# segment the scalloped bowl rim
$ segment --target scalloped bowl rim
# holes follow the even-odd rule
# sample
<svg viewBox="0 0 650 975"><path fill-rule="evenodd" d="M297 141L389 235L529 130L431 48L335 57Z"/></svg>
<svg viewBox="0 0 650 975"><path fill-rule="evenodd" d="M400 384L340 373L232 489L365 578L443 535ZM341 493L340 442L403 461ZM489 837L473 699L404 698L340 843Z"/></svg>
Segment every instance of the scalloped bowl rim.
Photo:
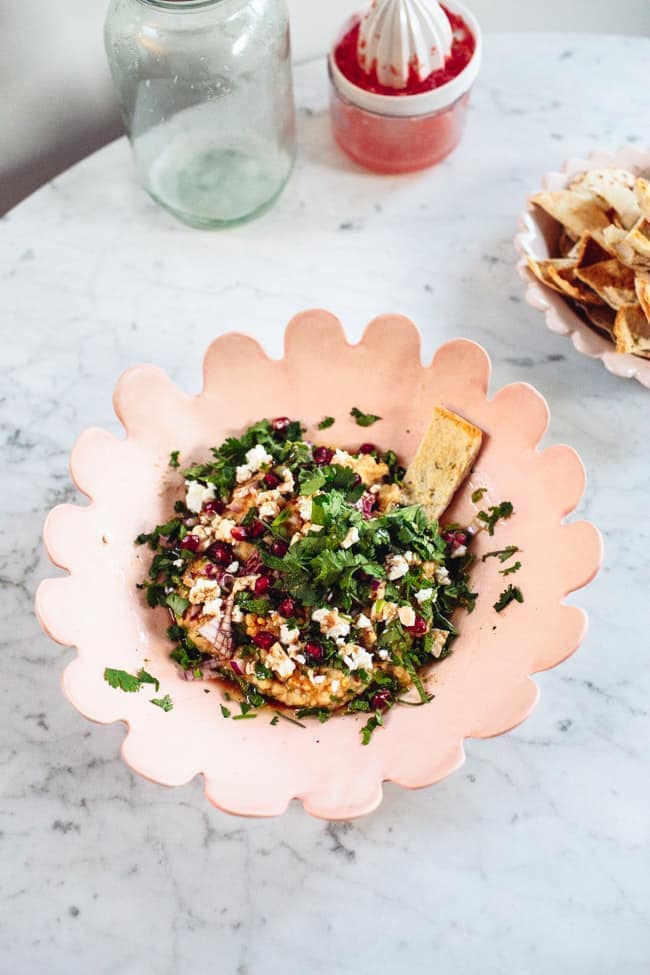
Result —
<svg viewBox="0 0 650 975"><path fill-rule="evenodd" d="M332 369L348 370L354 357L381 362L387 334L415 373L445 392L444 399L449 402L454 390L442 366L456 363L466 367L465 382L473 390L458 392L458 403L483 403L484 413L495 424L511 423L516 439L488 438L496 459L520 451L522 464L533 465L544 481L558 467L562 486L549 479L549 496L558 512L549 516L554 537L563 543L570 532L574 539L567 551L564 578L557 583L558 602L551 598L554 615L549 625L557 625L556 646L527 650L531 656L526 666L515 656L507 663L512 672L512 696L475 712L463 727L442 725L445 741L431 740L433 754L401 767L400 745L412 722L394 728L394 738L383 737L376 751L357 745L359 753L349 752L351 768L364 755L363 764L356 769L364 782L348 779L346 769L319 773L323 778L304 776L305 788L275 784L274 776L258 790L235 782L214 763L214 758L187 769L180 761L175 769L162 768L157 753L159 736L169 732L156 708L136 710L140 703L126 700L135 697L111 690L108 698L101 676L104 666L115 665L104 657L99 662L99 676L86 674L90 638L72 639L75 588L82 590L87 581L69 565L78 561L91 544L90 533L76 532L71 544L62 528L90 522L110 503L100 497L87 506L61 505L49 512L43 533L45 546L52 563L68 570L68 576L44 580L37 593L36 610L41 627L59 644L78 647L77 655L62 674L62 688L70 703L87 718L103 725L123 721L128 730L122 746L122 756L131 769L149 780L171 786L186 783L203 774L208 801L223 811L242 816L270 816L282 814L293 799L300 799L308 813L327 820L350 819L370 813L381 803L383 781L392 781L411 790L429 786L455 771L465 761L464 739L475 737L491 737L503 734L525 721L539 700L539 689L530 675L558 665L576 651L587 631L585 612L565 603L564 596L590 583L602 564L602 541L598 530L588 522L565 522L582 497L586 481L584 467L573 449L561 445L540 450L539 445L548 425L548 404L533 387L523 382L507 386L488 399L490 364L486 352L475 343L459 338L441 345L429 366L422 365L419 333L411 321L400 316L382 316L372 321L358 344L349 343L338 320L326 312L315 310L299 314L287 326L284 358L272 360L255 340L236 332L223 335L209 346L204 361L205 387L195 398L179 392L161 370L148 366L136 367L123 374L116 387L115 408L128 436L122 441L99 430L86 431L78 440L70 459L73 479L81 491L92 499L88 481L105 449L124 451L130 445L138 446L138 418L143 388L150 396L172 397L174 406L195 407L228 380L227 356L220 355L225 349L235 365L244 348L258 355L258 368L286 381L286 369L304 368L309 345L306 339L317 334L323 343L323 359L332 358ZM320 743L336 725L329 748L341 747L344 718L311 733L311 745ZM519 530L524 537L541 537L529 519L520 521ZM460 653L455 656L463 672L458 680L477 679ZM307 761L306 741L285 734L294 746L291 755L302 749L302 761ZM520 621L508 630L498 647L510 649ZM312 751L309 760L316 765L328 749ZM243 750L244 758L255 753L238 739L234 746ZM366 380L381 387L382 378L373 376ZM466 655L478 639L467 638ZM166 716L182 722L175 709ZM223 750L219 757L227 763L230 757ZM259 737L256 748L270 739ZM483 461L489 485L489 464ZM300 756L294 769L301 773ZM401 329L401 343L393 341ZM527 642L536 642L529 630ZM453 687L450 679L441 689ZM140 454L147 452L141 441ZM178 725L187 732L188 723ZM423 402L430 403L425 390ZM414 709L425 714L430 709Z"/></svg>

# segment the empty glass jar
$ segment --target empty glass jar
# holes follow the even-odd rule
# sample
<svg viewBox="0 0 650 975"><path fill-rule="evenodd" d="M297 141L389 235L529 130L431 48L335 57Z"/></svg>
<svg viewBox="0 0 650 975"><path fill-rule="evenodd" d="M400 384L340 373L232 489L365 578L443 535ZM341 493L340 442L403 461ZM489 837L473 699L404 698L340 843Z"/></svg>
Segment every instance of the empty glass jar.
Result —
<svg viewBox="0 0 650 975"><path fill-rule="evenodd" d="M274 202L289 177L295 157L295 128L288 10L284 0L111 0L104 33L108 58L141 183L155 200L184 222L196 227L213 228L235 224L260 214Z"/></svg>

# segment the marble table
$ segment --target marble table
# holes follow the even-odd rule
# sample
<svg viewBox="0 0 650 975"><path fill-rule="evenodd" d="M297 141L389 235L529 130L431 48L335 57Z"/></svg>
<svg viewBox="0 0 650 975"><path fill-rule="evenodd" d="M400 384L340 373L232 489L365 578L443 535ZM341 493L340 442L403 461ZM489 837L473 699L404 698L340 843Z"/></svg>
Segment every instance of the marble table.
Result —
<svg viewBox="0 0 650 975"><path fill-rule="evenodd" d="M511 239L527 192L568 155L642 140L647 116L646 74L650 41L582 35L500 35L487 37L485 66L474 97L467 138L452 158L428 174L384 179L359 173L332 145L327 122L324 65L310 63L297 69L301 152L295 176L277 207L259 222L225 234L198 233L177 225L135 186L126 141L120 140L49 184L0 222L2 426L2 668L0 844L0 971L11 975L217 971L226 975L432 971L453 975L648 973L650 962L650 817L648 428L650 393L633 382L617 379L545 329L541 316L523 303ZM606 566L596 583L572 599L591 613L591 631L580 652L563 667L538 677L543 699L529 721L506 737L467 743L467 764L428 792L407 793L387 785L383 806L367 820L334 825L310 819L298 805L272 822L230 819L206 804L199 780L172 792L134 776L117 757L124 728L90 725L74 712L58 690L59 675L73 653L54 646L39 630L31 610L36 583L51 572L40 546L41 522L51 505L76 498L67 473L67 454L76 435L89 424L119 429L110 405L114 380L125 367L140 360L158 362L188 391L199 388L202 350L223 330L246 329L279 355L284 322L297 310L319 304L339 314L354 339L375 313L400 310L422 327L426 358L445 339L463 334L484 344L494 359L494 388L517 379L531 380L548 398L554 413L547 442L566 441L578 448L589 470L590 488L579 515L595 520L606 537Z"/></svg>

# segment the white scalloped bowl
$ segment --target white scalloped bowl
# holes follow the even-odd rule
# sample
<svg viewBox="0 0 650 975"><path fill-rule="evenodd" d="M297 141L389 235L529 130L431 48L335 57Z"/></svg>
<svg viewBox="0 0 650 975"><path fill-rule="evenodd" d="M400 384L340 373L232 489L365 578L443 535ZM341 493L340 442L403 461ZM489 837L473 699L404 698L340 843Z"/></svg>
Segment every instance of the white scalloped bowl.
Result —
<svg viewBox="0 0 650 975"><path fill-rule="evenodd" d="M287 327L285 357L272 361L253 339L229 333L214 341L205 355L203 391L194 398L178 390L161 370L148 365L131 368L118 382L113 403L127 434L122 440L98 428L84 431L70 457L72 477L91 504L58 506L49 514L43 536L51 560L69 575L43 581L37 593L37 613L43 628L57 641L79 651L63 674L63 691L79 712L98 722L124 721L129 729L121 749L125 761L141 775L171 787L203 774L208 799L222 810L241 815L269 816L283 812L292 798L300 798L308 812L327 819L347 819L370 812L381 800L383 780L414 789L439 781L463 763L463 739L501 734L527 718L539 696L530 674L561 664L579 645L587 628L583 611L565 604L565 596L584 585L597 573L603 553L597 529L585 522L563 524L585 490L585 470L573 449L563 446L537 449L548 425L548 407L538 392L525 383L512 384L488 398L490 364L486 352L472 342L458 339L441 346L430 365L422 365L419 332L408 319L387 315L372 321L359 345L349 345L339 321L322 310L297 316ZM521 546L523 567L516 577L526 599L498 616L493 607L505 583L493 561L475 563L471 580L480 595L475 612L460 618L461 635L452 654L433 669L434 702L428 707L396 709L368 748L359 743L360 716L340 716L322 726L312 721L304 731L284 721L272 728L266 715L247 722L224 721L219 708L224 690L214 685L207 695L202 682L184 682L169 656L166 611L148 609L137 587L148 569L147 553L133 544L136 534L166 519L183 486L181 474L168 468L170 451L180 450L183 459L209 458L209 447L263 416L292 415L313 424L324 415L336 416L335 436L308 427L312 439L352 446L365 439L348 414L355 403L385 417L373 430L373 440L385 449L393 445L409 463L437 403L456 411L485 430L486 440L473 474L455 499L447 518L466 524L478 511L470 496L477 486L487 486L493 499L513 501L513 518L497 526L494 538L480 534L476 554L511 543ZM145 664L175 701L169 714L151 705L147 694L115 691L102 679L106 666L135 672Z"/></svg>
<svg viewBox="0 0 650 975"><path fill-rule="evenodd" d="M600 359L607 370L618 377L635 379L645 387L650 389L650 361L637 356L617 353L612 342L589 326L562 296L540 283L527 267L526 257L531 256L539 260L554 256L551 251L557 226L554 221L530 203L528 210L519 217L520 232L515 239L517 250L522 255L518 265L519 274L527 284L526 299L531 306L545 313L547 326L552 332L570 337L576 350L585 356ZM650 151L627 146L614 153L598 149L585 158L572 157L565 163L561 172L551 171L542 179L542 189L555 192L565 188L571 177L587 170L598 168L626 168L638 174L650 172Z"/></svg>

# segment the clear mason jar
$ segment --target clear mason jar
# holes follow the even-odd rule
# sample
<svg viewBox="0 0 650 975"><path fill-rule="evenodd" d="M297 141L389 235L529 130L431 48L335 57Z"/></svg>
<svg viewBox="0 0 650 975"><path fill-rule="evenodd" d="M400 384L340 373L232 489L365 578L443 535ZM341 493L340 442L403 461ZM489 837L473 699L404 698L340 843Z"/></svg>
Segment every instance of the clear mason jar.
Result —
<svg viewBox="0 0 650 975"><path fill-rule="evenodd" d="M184 222L200 228L224 227L252 218L267 209L280 194L290 174L295 156L295 125L288 9L285 0L111 0L104 33L108 58L141 184L158 203Z"/></svg>

